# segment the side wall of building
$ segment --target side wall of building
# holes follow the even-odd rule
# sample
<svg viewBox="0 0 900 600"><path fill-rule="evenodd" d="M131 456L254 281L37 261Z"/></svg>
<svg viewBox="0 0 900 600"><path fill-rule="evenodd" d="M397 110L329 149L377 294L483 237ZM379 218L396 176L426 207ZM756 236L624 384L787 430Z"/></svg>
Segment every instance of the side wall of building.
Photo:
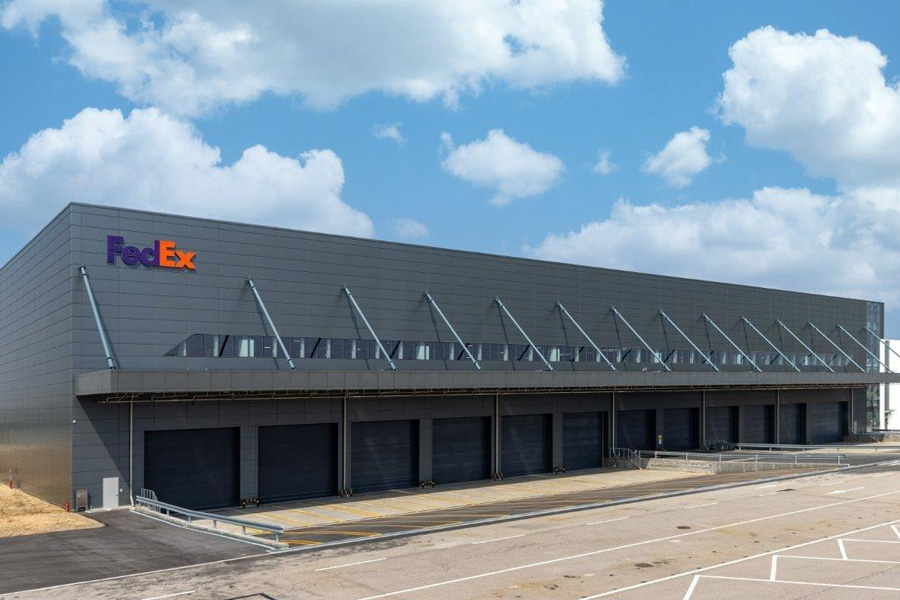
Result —
<svg viewBox="0 0 900 600"><path fill-rule="evenodd" d="M6 486L11 478L13 485L58 505L71 501L72 409L73 384L72 361L73 318L72 309L72 290L77 276L71 260L74 249L70 231L73 216L65 210L45 228L0 271L0 481Z"/></svg>

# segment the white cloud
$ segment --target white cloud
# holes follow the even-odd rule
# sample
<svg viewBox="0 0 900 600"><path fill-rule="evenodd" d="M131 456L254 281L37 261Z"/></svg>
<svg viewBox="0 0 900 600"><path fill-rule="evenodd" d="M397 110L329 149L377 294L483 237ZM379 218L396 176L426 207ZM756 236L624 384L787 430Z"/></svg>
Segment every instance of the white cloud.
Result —
<svg viewBox="0 0 900 600"><path fill-rule="evenodd" d="M535 151L527 144L519 142L505 135L501 129L489 131L486 138L456 147L449 133L442 133L442 139L447 155L441 163L445 170L470 183L496 190L491 203L497 206L503 206L518 198L534 196L545 192L556 182L564 168L562 161L552 154Z"/></svg>
<svg viewBox="0 0 900 600"><path fill-rule="evenodd" d="M643 171L661 176L673 187L684 187L691 183L693 177L708 167L712 160L707 153L706 146L710 138L709 131L695 126L686 131L676 133L659 153L651 156L647 159L643 167Z"/></svg>
<svg viewBox="0 0 900 600"><path fill-rule="evenodd" d="M395 123L393 124L375 124L372 128L372 135L379 139L391 140L401 145L405 144L406 140L400 130L400 123Z"/></svg>
<svg viewBox="0 0 900 600"><path fill-rule="evenodd" d="M617 171L619 168L617 164L611 162L610 157L610 152L607 150L600 150L598 158L598 162L593 166L592 171L601 175L607 175Z"/></svg>
<svg viewBox="0 0 900 600"><path fill-rule="evenodd" d="M624 74L624 59L612 50L602 28L602 0L431 0L389 0L382 2L317 2L310 0L276 0L261 3L238 0L147 0L128 7L144 13L139 25L126 24L126 18L103 0L9 0L0 6L0 25L6 28L25 27L35 32L46 19L56 16L70 50L69 61L87 76L115 83L122 94L133 101L160 106L172 114L200 114L222 104L246 102L264 93L301 96L311 107L332 108L344 99L376 90L422 102L441 97L447 104L455 104L462 93L477 93L483 86L501 82L514 88L531 89L574 81L618 82Z"/></svg>
<svg viewBox="0 0 900 600"><path fill-rule="evenodd" d="M551 260L688 277L767 286L898 302L900 298L900 193L888 198L868 195L821 196L804 189L766 188L756 191L750 199L728 200L716 203L691 203L669 208L656 204L639 206L619 200L608 219L585 224L577 231L549 235L536 247L526 249L532 256Z"/></svg>
<svg viewBox="0 0 900 600"><path fill-rule="evenodd" d="M410 218L398 218L393 220L392 224L394 233L398 238L405 239L419 239L429 236L429 229L423 224Z"/></svg>
<svg viewBox="0 0 900 600"><path fill-rule="evenodd" d="M135 110L126 118L120 111L87 108L58 127L42 130L0 163L0 220L4 225L31 231L40 226L45 218L72 201L141 208L174 213L371 237L374 231L370 217L346 204L341 198L344 176L341 160L330 150L309 150L296 159L279 155L259 145L248 148L232 165L222 165L219 150L206 144L190 124L165 116L155 109Z"/></svg>
<svg viewBox="0 0 900 600"><path fill-rule="evenodd" d="M745 129L748 142L755 145L789 152L806 166L812 174L835 178L843 190L864 187L900 187L900 91L897 84L887 84L883 72L887 59L874 44L852 37L841 37L822 29L813 35L785 33L769 26L752 32L732 46L729 53L734 65L724 75L724 87L718 101L721 118L726 124L737 124Z"/></svg>

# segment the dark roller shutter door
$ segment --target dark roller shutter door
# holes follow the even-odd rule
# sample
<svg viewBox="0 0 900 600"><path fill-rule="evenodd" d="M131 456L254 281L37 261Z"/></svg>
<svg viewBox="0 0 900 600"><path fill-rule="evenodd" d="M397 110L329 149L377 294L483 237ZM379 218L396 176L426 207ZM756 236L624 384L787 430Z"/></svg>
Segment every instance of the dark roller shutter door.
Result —
<svg viewBox="0 0 900 600"><path fill-rule="evenodd" d="M266 503L334 495L337 490L337 423L325 424L264 426L258 428L258 497Z"/></svg>
<svg viewBox="0 0 900 600"><path fill-rule="evenodd" d="M707 444L712 444L715 442L725 442L736 443L738 438L737 434L738 412L738 407L734 406L723 406L719 407L708 407L706 413L706 436Z"/></svg>
<svg viewBox="0 0 900 600"><path fill-rule="evenodd" d="M352 424L351 435L351 486L354 492L362 492L406 488L418 485L418 422L414 420L386 421L356 422Z"/></svg>
<svg viewBox="0 0 900 600"><path fill-rule="evenodd" d="M616 413L616 439L615 443L617 447L628 448L636 450L655 450L655 410L624 410Z"/></svg>
<svg viewBox="0 0 900 600"><path fill-rule="evenodd" d="M678 409L666 409L664 413L664 432L663 445L667 450L676 451L693 450L698 448L700 444L699 425L699 408L680 408Z"/></svg>
<svg viewBox="0 0 900 600"><path fill-rule="evenodd" d="M743 441L747 443L752 443L769 444L774 443L774 405L747 405L745 408L745 415L744 434Z"/></svg>
<svg viewBox="0 0 900 600"><path fill-rule="evenodd" d="M501 470L504 476L514 476L549 472L551 468L551 446L550 415L519 415L515 416L505 416L501 418L502 438L502 453Z"/></svg>
<svg viewBox="0 0 900 600"><path fill-rule="evenodd" d="M146 431L144 435L144 476L143 487L154 491L160 501L191 509L207 509L234 506L239 503L239 428L214 428L203 429Z"/></svg>
<svg viewBox="0 0 900 600"><path fill-rule="evenodd" d="M489 417L474 417L470 418L456 418L434 419L432 427L432 451L433 479L438 484L443 484L486 479L490 478L491 465L490 426L491 422Z"/></svg>
<svg viewBox="0 0 900 600"><path fill-rule="evenodd" d="M779 439L779 443L786 444L806 444L806 404L785 404L780 406Z"/></svg>
<svg viewBox="0 0 900 600"><path fill-rule="evenodd" d="M812 403L812 440L815 444L842 442L846 434L847 412L847 402L842 402Z"/></svg>
<svg viewBox="0 0 900 600"><path fill-rule="evenodd" d="M585 413L568 413L563 415L563 464L567 470L573 470L595 468L602 466L602 459L604 447L604 424L603 413L597 412L587 412Z"/></svg>

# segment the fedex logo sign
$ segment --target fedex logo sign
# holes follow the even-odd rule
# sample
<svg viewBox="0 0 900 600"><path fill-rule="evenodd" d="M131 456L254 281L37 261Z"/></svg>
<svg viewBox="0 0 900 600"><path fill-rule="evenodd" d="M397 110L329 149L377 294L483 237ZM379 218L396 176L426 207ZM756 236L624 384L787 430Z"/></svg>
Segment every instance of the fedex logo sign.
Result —
<svg viewBox="0 0 900 600"><path fill-rule="evenodd" d="M122 262L127 265L135 265L140 263L148 267L183 268L190 270L195 270L194 259L197 252L177 250L175 241L165 240L156 240L153 246L141 249L135 246L124 246L124 238L120 236L107 236L107 262L113 265L116 261L116 255L121 256Z"/></svg>

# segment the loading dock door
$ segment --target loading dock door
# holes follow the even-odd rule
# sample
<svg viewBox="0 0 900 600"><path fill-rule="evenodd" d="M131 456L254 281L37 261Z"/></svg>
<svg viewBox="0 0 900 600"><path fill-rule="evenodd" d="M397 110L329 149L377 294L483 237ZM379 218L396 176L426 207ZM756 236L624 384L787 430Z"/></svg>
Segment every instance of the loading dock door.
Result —
<svg viewBox="0 0 900 600"><path fill-rule="evenodd" d="M268 503L333 495L337 493L337 423L324 424L263 426L258 428L258 496L264 503Z"/></svg>
<svg viewBox="0 0 900 600"><path fill-rule="evenodd" d="M603 413L597 412L587 412L585 413L568 413L563 415L563 464L567 470L573 470L597 468L602 466L602 458L604 450L604 422Z"/></svg>
<svg viewBox="0 0 900 600"><path fill-rule="evenodd" d="M434 419L432 427L432 451L433 479L438 484L444 484L485 479L490 478L491 466L491 421L489 417L473 417L471 418L454 418Z"/></svg>
<svg viewBox="0 0 900 600"><path fill-rule="evenodd" d="M154 491L160 501L191 509L206 509L236 506L239 502L239 428L198 429L146 431L144 435L144 470L143 487Z"/></svg>
<svg viewBox="0 0 900 600"><path fill-rule="evenodd" d="M655 450L655 410L624 410L616 413L616 446L638 450Z"/></svg>
<svg viewBox="0 0 900 600"><path fill-rule="evenodd" d="M351 432L351 486L354 492L365 492L413 487L419 484L418 472L419 438L418 421L412 420L391 421L353 422Z"/></svg>
<svg viewBox="0 0 900 600"><path fill-rule="evenodd" d="M774 405L747 405L745 408L745 415L744 434L743 441L747 443L770 444L774 443Z"/></svg>
<svg viewBox="0 0 900 600"><path fill-rule="evenodd" d="M847 428L847 402L842 402L812 403L812 440L815 444L842 442L846 434Z"/></svg>
<svg viewBox="0 0 900 600"><path fill-rule="evenodd" d="M682 451L698 449L700 444L699 425L699 408L680 408L678 409L666 409L664 413L664 431L663 446L669 451Z"/></svg>
<svg viewBox="0 0 900 600"><path fill-rule="evenodd" d="M502 437L502 453L501 470L504 476L515 476L550 472L551 468L551 415L518 415L501 417Z"/></svg>
<svg viewBox="0 0 900 600"><path fill-rule="evenodd" d="M781 405L780 412L779 435L779 443L786 444L806 444L806 404L787 404Z"/></svg>
<svg viewBox="0 0 900 600"><path fill-rule="evenodd" d="M732 443L736 443L738 439L738 406L720 406L718 407L708 407L706 413L706 439L708 444L722 441Z"/></svg>

